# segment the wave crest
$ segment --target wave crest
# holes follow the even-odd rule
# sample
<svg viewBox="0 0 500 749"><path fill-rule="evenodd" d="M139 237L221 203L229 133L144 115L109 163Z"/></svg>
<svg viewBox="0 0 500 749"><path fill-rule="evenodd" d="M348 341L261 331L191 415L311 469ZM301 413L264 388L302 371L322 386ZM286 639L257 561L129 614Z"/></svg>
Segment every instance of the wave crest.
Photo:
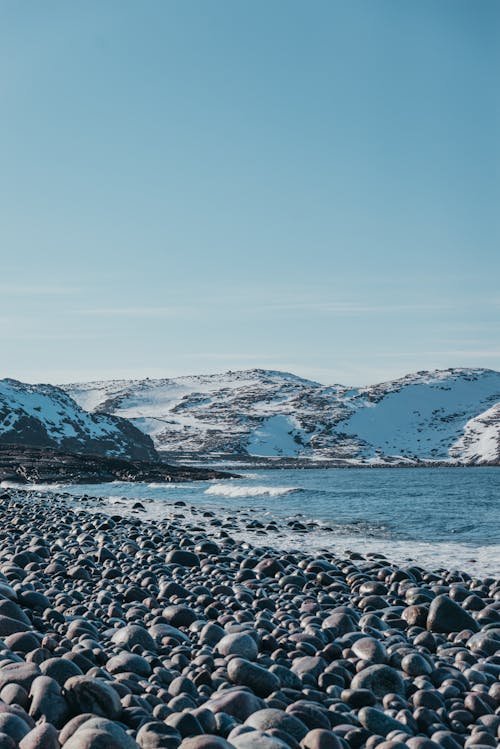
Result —
<svg viewBox="0 0 500 749"><path fill-rule="evenodd" d="M210 495L223 496L232 498L251 497L269 496L273 497L300 491L302 490L298 487L288 487L250 486L238 486L222 484L216 484L205 490L205 494Z"/></svg>

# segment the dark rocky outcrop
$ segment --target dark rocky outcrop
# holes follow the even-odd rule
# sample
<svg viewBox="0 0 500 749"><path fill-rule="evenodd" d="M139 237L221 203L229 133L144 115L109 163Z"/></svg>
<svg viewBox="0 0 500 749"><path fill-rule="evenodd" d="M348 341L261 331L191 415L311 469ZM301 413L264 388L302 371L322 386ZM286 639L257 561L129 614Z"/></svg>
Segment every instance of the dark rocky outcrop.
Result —
<svg viewBox="0 0 500 749"><path fill-rule="evenodd" d="M135 460L156 461L158 457L151 438L125 419L118 416L101 413L89 413L77 404L63 389L50 385L31 385L11 379L2 379L0 383L0 445L25 445L67 452L92 455L96 454Z"/></svg>
<svg viewBox="0 0 500 749"><path fill-rule="evenodd" d="M156 482L203 480L214 478L227 478L230 474L209 469L175 466L164 463L122 459L96 455L73 454L49 449L18 445L0 445L0 481L12 481L22 483L100 483L110 481L133 481Z"/></svg>

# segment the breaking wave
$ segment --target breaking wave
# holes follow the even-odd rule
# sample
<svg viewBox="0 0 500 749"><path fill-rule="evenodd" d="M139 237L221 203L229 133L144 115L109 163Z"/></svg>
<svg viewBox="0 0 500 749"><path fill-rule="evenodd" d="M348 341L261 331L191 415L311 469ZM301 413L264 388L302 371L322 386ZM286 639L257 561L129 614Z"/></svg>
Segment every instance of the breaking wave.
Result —
<svg viewBox="0 0 500 749"><path fill-rule="evenodd" d="M238 486L223 484L216 484L206 489L204 493L208 495L224 496L234 498L268 496L273 497L301 491L303 490L298 487L281 487L259 486Z"/></svg>

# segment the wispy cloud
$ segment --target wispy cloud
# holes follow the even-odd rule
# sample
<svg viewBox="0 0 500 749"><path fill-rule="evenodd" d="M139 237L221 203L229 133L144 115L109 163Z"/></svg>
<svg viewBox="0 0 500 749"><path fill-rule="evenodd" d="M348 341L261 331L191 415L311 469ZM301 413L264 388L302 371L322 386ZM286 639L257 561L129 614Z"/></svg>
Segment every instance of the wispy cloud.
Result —
<svg viewBox="0 0 500 749"><path fill-rule="evenodd" d="M82 291L79 287L69 286L63 284L59 285L47 285L43 284L37 285L21 285L2 283L0 286L0 294L4 296L6 295L19 296L64 296L73 295Z"/></svg>
<svg viewBox="0 0 500 749"><path fill-rule="evenodd" d="M104 307L81 309L75 310L76 314L90 317L109 318L173 318L191 315L196 311L192 306L128 306L126 307Z"/></svg>
<svg viewBox="0 0 500 749"><path fill-rule="evenodd" d="M410 311L432 311L449 309L449 305L445 303L412 303L390 304L382 303L366 304L348 301L342 302L314 301L296 301L283 303L281 302L262 305L267 309L272 310L307 312L336 315L341 316L369 314L379 314Z"/></svg>
<svg viewBox="0 0 500 749"><path fill-rule="evenodd" d="M379 356L398 358L406 358L411 357L416 358L424 356L442 357L444 356L467 357L496 358L500 358L500 350L484 349L453 349L449 350L443 349L431 351L421 351L416 349L412 352L400 352L396 351L386 352L379 352Z"/></svg>

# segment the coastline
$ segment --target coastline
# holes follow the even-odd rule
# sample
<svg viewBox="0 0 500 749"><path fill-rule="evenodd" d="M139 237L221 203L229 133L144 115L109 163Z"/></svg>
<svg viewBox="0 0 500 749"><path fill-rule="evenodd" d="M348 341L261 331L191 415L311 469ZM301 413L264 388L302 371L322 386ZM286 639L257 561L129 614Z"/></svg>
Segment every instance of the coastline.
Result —
<svg viewBox="0 0 500 749"><path fill-rule="evenodd" d="M112 515L76 506L67 495L8 489L0 497L3 526L0 536L0 635L5 645L0 663L0 734L6 724L18 730L15 746L76 749L169 747L187 749L298 749L345 749L400 746L416 749L434 746L461 747L469 737L493 747L500 723L494 712L500 695L496 682L500 669L495 653L500 647L500 583L491 577L480 579L455 571L428 572L417 565L396 566L380 554L352 553L342 559L329 551L311 553L273 548L235 540L215 512L198 510L198 518L184 516L185 503L176 502L174 516L150 522L139 516Z"/></svg>

